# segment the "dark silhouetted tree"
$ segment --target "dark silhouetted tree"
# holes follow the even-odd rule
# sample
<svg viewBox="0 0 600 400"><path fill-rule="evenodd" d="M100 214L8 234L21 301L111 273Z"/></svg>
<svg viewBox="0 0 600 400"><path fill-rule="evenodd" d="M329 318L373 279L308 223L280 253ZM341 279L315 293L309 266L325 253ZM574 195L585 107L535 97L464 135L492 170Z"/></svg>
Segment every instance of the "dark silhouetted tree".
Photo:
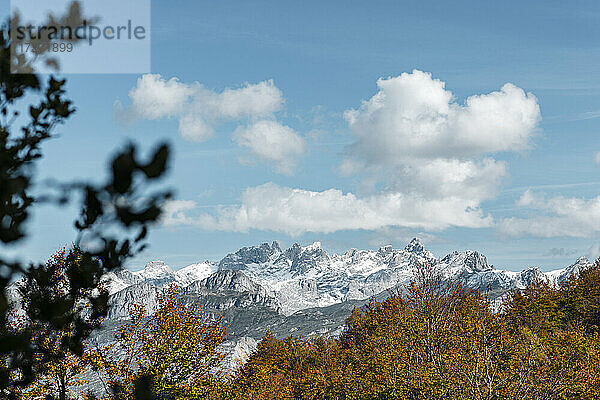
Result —
<svg viewBox="0 0 600 400"><path fill-rule="evenodd" d="M51 76L44 78L33 73L12 74L10 21L0 29L0 241L2 248L21 242L27 235L26 224L34 206L41 203L64 204L77 201L80 212L74 223L78 235L74 240L79 251L67 254L66 258L77 257L77 262L67 260L64 272L65 290L60 296L56 296L56 285L61 284L48 264L16 261L5 257L6 252L0 250L0 398L15 398L15 390L31 383L61 352L53 348L51 352L36 339L33 330L41 327L50 335L59 335L68 326L70 332L57 343L61 350L76 355L82 354L84 341L95 327L95 321L107 312L107 294L95 289L106 272L122 266L126 260L144 249L149 226L160 217L162 203L171 196L167 190L150 188L166 171L170 152L166 144L158 146L147 160L141 159L135 146L130 144L116 154L109 163L109 174L104 182L97 184L90 181L54 182L45 186L46 193L34 195L32 188L36 172L35 168L43 153L41 144L55 136L55 128L69 119L75 111L73 104L66 97L64 80ZM9 324L11 305L7 292L8 286L21 277L27 282L22 291L29 304L24 308L26 325L14 330ZM80 313L79 304L86 304L87 313ZM79 12L79 7L71 7L70 12ZM93 149L80 149L85 152Z"/></svg>

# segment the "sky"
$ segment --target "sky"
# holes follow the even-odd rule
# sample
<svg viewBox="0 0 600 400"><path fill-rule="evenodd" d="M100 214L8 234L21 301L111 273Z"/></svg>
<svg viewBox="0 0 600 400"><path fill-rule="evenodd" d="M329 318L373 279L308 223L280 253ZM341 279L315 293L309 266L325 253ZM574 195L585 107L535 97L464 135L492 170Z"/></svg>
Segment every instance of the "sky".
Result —
<svg viewBox="0 0 600 400"><path fill-rule="evenodd" d="M129 265L135 269L152 260L162 259L175 268L205 260L217 260L238 248L277 240L284 246L320 241L327 251L343 252L350 248L373 249L389 244L401 249L415 235L437 256L468 249L481 251L496 267L515 270L535 265L547 270L572 264L578 256L600 256L600 88L600 3L592 1L418 2L394 1L172 1L151 1L151 70L149 74L66 74L69 94L78 111L47 146L39 167L40 179L103 178L108 157L130 139L149 152L157 142L168 140L174 153L165 185L175 189L175 200L167 205L165 219L150 233L150 247ZM15 252L40 261L73 239L73 208L62 210L46 206L37 208L29 225L30 239Z"/></svg>

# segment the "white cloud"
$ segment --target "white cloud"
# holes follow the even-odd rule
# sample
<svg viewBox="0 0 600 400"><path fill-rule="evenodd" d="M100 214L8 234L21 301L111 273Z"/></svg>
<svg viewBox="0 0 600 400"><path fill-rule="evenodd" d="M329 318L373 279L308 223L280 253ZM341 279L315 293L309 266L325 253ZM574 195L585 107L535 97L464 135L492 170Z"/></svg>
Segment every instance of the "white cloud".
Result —
<svg viewBox="0 0 600 400"><path fill-rule="evenodd" d="M428 198L439 199L452 197L465 199L465 206L472 201L478 202L495 197L501 181L507 174L506 163L489 158L481 160L438 159L422 160L418 163L409 163L396 170L391 187L396 191L417 194Z"/></svg>
<svg viewBox="0 0 600 400"><path fill-rule="evenodd" d="M516 206L530 209L534 214L527 218L505 218L498 225L498 230L505 235L512 236L532 235L542 237L589 237L600 230L600 196L589 200L571 197L558 196L546 199L541 195L528 190L516 202Z"/></svg>
<svg viewBox="0 0 600 400"><path fill-rule="evenodd" d="M502 151L520 151L528 149L541 117L536 97L511 84L506 84L497 92L469 97L463 105L456 103L451 92L446 90L444 83L421 71L415 71L392 78L377 80L379 91L357 109L345 111L345 118L357 141L347 149L345 160L340 167L344 174L359 176L364 181L386 189L360 196L333 188L322 192L278 186L272 183L246 189L238 205L218 208L212 213L189 218L186 213L180 214L184 222L211 230L246 231L251 229L268 230L297 235L306 232L328 233L343 230L378 230L395 227L434 231L451 227L481 228L493 226L494 220L480 209L482 202L495 197L503 178L508 175L507 163L493 159L492 154ZM304 144L294 131L267 118L245 128L239 128L233 138L237 143L248 148L259 159L273 162L285 173L293 159L303 151Z"/></svg>
<svg viewBox="0 0 600 400"><path fill-rule="evenodd" d="M273 81L269 80L236 88L228 88L219 93L208 89L198 82L188 84L180 82L177 78L165 79L157 74L146 74L139 78L136 86L129 91L131 104L125 108L118 100L115 104L115 111L119 119L128 123L141 119L155 120L162 118L176 118L179 123L179 134L185 139L191 141L204 141L214 136L217 125L227 121L233 121L241 124L238 129L238 143L250 149L251 153L264 161L273 161L276 165L277 170L289 174L293 168L297 158L304 150L304 141L293 129L276 122L274 114L282 109L284 100L281 90L275 86ZM259 149L263 145L269 146L269 149Z"/></svg>
<svg viewBox="0 0 600 400"><path fill-rule="evenodd" d="M161 217L161 223L167 226L185 225L194 224L193 219L186 215L186 212L195 209L197 205L197 203L191 200L169 200L162 206L163 213Z"/></svg>
<svg viewBox="0 0 600 400"><path fill-rule="evenodd" d="M594 161L598 164L600 164L600 152L596 152L594 156Z"/></svg>
<svg viewBox="0 0 600 400"><path fill-rule="evenodd" d="M235 141L241 146L248 148L252 154L261 160L275 163L277 170L282 173L290 175L297 162L297 158L305 152L305 140L295 131L291 128L280 124L276 121L268 120L261 120L246 128L238 127L233 136Z"/></svg>
<svg viewBox="0 0 600 400"><path fill-rule="evenodd" d="M350 157L369 164L390 166L416 159L447 158L467 157L503 151L518 151L527 149L541 117L536 97L509 83L505 84L500 91L468 97L464 106L454 102L453 94L445 88L445 82L432 78L431 74L416 70L411 73L404 73L399 76L376 81L379 91L359 108L346 111L344 116L358 141L350 147Z"/></svg>
<svg viewBox="0 0 600 400"><path fill-rule="evenodd" d="M272 182L260 186L246 189L239 205L218 208L215 214L203 214L194 218L186 216L181 208L174 208L176 214L165 218L169 221L179 221L183 224L200 226L205 229L244 232L252 229L267 230L295 235L306 232L327 233L343 230L367 229L372 230L390 226L399 226L432 230L438 230L453 226L477 228L491 226L492 217L484 215L475 200L465 203L465 199L458 197L449 197L442 199L427 199L414 195L399 193L384 193L360 198L353 194L334 189L319 192L278 186Z"/></svg>
<svg viewBox="0 0 600 400"><path fill-rule="evenodd" d="M198 82L188 84L180 82L177 78L165 79L158 74L146 74L137 79L137 85L129 91L129 97L132 104L123 109L121 104L117 103L116 112L121 116L130 121L138 119L157 119L167 117L187 118L186 125L196 122L202 125L209 125L211 129L220 122L226 121L269 116L278 111L282 108L284 101L282 93L274 84L272 80L263 81L256 84L246 84L239 88L228 88L219 93L208 89ZM206 131L203 126L198 131ZM189 132L195 129L188 126Z"/></svg>
<svg viewBox="0 0 600 400"><path fill-rule="evenodd" d="M153 120L166 117L170 117L178 115L194 91L193 87L182 83L176 78L166 80L157 74L147 74L137 79L137 86L130 90L129 95L132 102L131 106L126 110L122 110L127 118L131 120L141 118Z"/></svg>
<svg viewBox="0 0 600 400"><path fill-rule="evenodd" d="M214 136L214 129L212 125L206 122L204 118L200 115L194 115L192 112L181 116L179 119L179 132L182 137L187 140L200 142L208 139Z"/></svg>
<svg viewBox="0 0 600 400"><path fill-rule="evenodd" d="M269 80L254 84L247 84L243 87L236 89L226 89L219 94L205 90L204 96L200 96L196 105L202 107L207 107L214 118L235 119L246 117L264 117L278 111L282 108L284 101L282 93L274 84L273 80Z"/></svg>

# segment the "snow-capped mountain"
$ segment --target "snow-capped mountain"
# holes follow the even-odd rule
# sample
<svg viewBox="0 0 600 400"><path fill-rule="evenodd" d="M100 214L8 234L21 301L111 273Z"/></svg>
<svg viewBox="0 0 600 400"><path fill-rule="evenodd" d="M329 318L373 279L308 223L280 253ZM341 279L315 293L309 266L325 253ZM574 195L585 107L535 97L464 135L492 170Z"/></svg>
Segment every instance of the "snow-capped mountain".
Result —
<svg viewBox="0 0 600 400"><path fill-rule="evenodd" d="M415 238L403 249L394 249L390 246L385 246L375 251L351 249L342 254L330 254L317 242L305 247L296 244L283 251L277 242L243 248L226 256L218 263L208 262L194 264L175 271L161 261L152 261L142 270L135 272L124 270L109 273L106 278L111 295L118 297L142 299L148 287L159 288L174 283L185 289L187 293L196 293L202 295L224 293L249 293L286 317L305 309L331 306L346 301L363 300L409 282L417 268L435 268L449 279L457 279L468 289L484 291L492 298L500 297L511 289L522 288L537 280L561 285L591 263L584 256L567 268L545 273L535 266L519 272L501 270L489 265L485 256L475 251L453 252L438 260L421 242Z"/></svg>
<svg viewBox="0 0 600 400"><path fill-rule="evenodd" d="M316 307L324 307L349 300L359 300L368 298L410 279L416 266L420 264L435 264L435 258L416 238L404 250L395 250L390 246L383 247L376 251L369 251L352 249L341 255L327 253L318 241L306 247L295 244L284 252L276 242L253 247L246 247L226 256L219 264L219 269L233 269L242 271L250 278L266 289L279 303L283 314L290 315L299 310Z"/></svg>

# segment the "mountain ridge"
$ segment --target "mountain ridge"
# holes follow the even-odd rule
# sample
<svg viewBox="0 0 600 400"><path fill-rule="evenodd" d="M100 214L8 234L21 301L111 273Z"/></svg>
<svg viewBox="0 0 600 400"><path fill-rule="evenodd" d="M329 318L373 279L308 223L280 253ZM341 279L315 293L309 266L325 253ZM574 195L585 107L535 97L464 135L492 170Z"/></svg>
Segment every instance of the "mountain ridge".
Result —
<svg viewBox="0 0 600 400"><path fill-rule="evenodd" d="M219 262L205 261L174 270L161 261L152 261L143 270L133 271L125 269L111 272L104 277L109 291L109 313L102 329L94 334L99 342L107 343L114 340L112 332L128 317L128 311L133 303L142 303L150 313L157 307L159 294L171 283L181 286L180 296L187 302L199 304L205 313L222 317L227 327L226 342L221 346L228 355L223 364L233 368L237 365L236 358L244 361L267 331L279 337L323 334L337 337L343 330L346 320L355 307L362 307L374 297L380 302L391 293L400 291L415 275L419 268L436 268L444 279L456 279L468 290L477 290L489 296L494 307L499 309L509 290L524 288L535 281L544 281L552 285L561 285L591 264L587 258L581 257L568 267L545 272L538 267L529 267L519 271L501 270L489 264L485 255L476 251L454 251L438 259L419 239L414 238L401 250L388 245L375 250L350 249L341 254L328 253L318 241L305 247L295 243L287 249L282 249L277 241L242 248L225 256Z"/></svg>
<svg viewBox="0 0 600 400"><path fill-rule="evenodd" d="M325 307L351 300L365 300L382 292L408 283L418 268L425 266L437 268L446 279L459 279L463 285L469 289L487 291L493 298L500 297L509 290L523 288L534 280L541 280L551 284L562 284L591 262L583 256L566 268L544 272L538 267L529 267L521 271L511 271L499 269L488 263L486 256L474 250L454 251L439 259L432 254L418 238L414 238L402 249L394 249L391 245L381 247L377 250L361 250L353 248L341 254L328 253L318 241L304 247L295 242L290 248L283 250L277 241L244 247L227 255L217 262L207 261L187 266L175 271L162 261L151 261L144 269L137 271L121 270L109 273L106 278L111 295L142 282L159 288L171 284L177 284L183 288L210 278L223 271L238 271L261 291L261 298L272 298L271 304L277 304L281 313L288 316L303 309Z"/></svg>

